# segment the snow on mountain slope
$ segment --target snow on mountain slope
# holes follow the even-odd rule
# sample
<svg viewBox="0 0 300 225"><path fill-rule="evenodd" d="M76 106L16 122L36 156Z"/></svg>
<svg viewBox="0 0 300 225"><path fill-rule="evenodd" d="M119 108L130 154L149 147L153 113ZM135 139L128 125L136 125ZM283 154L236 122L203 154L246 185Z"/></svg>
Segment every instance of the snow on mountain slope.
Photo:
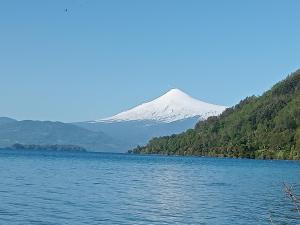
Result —
<svg viewBox="0 0 300 225"><path fill-rule="evenodd" d="M182 91L178 89L172 89L162 96L150 102L144 103L127 111L122 112L114 116L98 120L91 122L118 122L127 121L150 120L160 122L168 123L184 119L193 117L197 117L201 120L207 119L208 117L218 115L225 110L226 107L212 104L201 101L191 97Z"/></svg>

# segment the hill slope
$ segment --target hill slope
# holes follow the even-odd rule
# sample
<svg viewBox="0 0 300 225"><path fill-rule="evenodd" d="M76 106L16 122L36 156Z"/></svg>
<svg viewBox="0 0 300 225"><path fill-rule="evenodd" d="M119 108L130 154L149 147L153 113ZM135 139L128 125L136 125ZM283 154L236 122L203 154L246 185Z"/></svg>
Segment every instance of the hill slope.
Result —
<svg viewBox="0 0 300 225"><path fill-rule="evenodd" d="M284 80L274 85L272 89L266 92L260 97L253 96L245 99L235 106L227 109L219 117L211 117L204 121L198 123L195 128L181 134L152 139L145 147L138 147L133 150L134 153L162 154L195 155L229 157L264 158L291 159L300 159L300 69L289 76Z"/></svg>
<svg viewBox="0 0 300 225"><path fill-rule="evenodd" d="M9 122L0 124L0 147L7 147L12 145L16 143L24 144L47 145L77 145L85 148L89 150L98 151L118 151L123 144L101 132L95 132L69 124L60 122L40 121L33 121L29 120L19 121L12 120Z"/></svg>
<svg viewBox="0 0 300 225"><path fill-rule="evenodd" d="M11 119L13 118L4 117L0 117L0 125L7 124L8 123L15 122L18 120Z"/></svg>

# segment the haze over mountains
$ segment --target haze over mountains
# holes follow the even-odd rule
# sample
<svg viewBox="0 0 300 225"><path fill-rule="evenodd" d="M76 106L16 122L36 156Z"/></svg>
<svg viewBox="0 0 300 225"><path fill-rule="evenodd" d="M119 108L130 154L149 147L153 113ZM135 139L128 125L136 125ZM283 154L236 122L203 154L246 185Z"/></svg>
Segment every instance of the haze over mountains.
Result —
<svg viewBox="0 0 300 225"><path fill-rule="evenodd" d="M77 125L93 131L102 131L107 134L126 143L128 148L144 144L150 139L154 137L162 136L179 133L193 127L200 120L204 120L211 116L215 116L224 111L226 107L207 103L193 98L182 91L178 89L171 89L169 92L149 102L140 105L111 117L75 124Z"/></svg>
<svg viewBox="0 0 300 225"><path fill-rule="evenodd" d="M33 121L31 120L19 121L5 117L0 117L0 147L4 147L12 145L16 143L27 144L63 144L78 145L93 151L125 152L129 149L139 145L143 145L152 138L162 136L179 133L193 127L200 120L204 120L211 116L216 116L223 112L226 107L207 103L193 98L182 91L178 89L173 89L162 96L150 102L145 103L111 117L92 121L72 123L67 123L44 121Z"/></svg>
<svg viewBox="0 0 300 225"><path fill-rule="evenodd" d="M42 121L37 121L27 120L19 121L11 119L0 117L0 147L7 147L12 145L16 143L25 144L48 145L52 145L56 144L61 145L76 145L95 151L99 149L103 151L113 151L119 147L123 145L120 141L116 140L102 132L94 132L77 126L72 124L64 123L60 122Z"/></svg>

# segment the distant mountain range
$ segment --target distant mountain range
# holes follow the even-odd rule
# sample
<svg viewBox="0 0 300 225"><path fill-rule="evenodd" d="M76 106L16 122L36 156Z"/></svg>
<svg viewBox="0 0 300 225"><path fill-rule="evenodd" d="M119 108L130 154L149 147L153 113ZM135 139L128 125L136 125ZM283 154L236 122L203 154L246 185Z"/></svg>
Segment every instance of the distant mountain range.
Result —
<svg viewBox="0 0 300 225"><path fill-rule="evenodd" d="M2 125L12 122L17 122L17 120L11 118L5 117L0 117L0 125Z"/></svg>
<svg viewBox="0 0 300 225"><path fill-rule="evenodd" d="M92 151L121 152L126 152L127 150L136 146L146 144L151 138L156 137L179 133L193 127L199 121L205 120L209 117L218 115L225 110L226 107L207 103L193 98L178 89L173 89L162 96L150 102L144 103L127 111L122 112L114 116L107 118L84 122L68 123L45 121L35 121L29 120L19 121L5 117L0 117L0 147L10 146L16 143L28 145L52 145L56 144L61 145L78 145Z"/></svg>
<svg viewBox="0 0 300 225"><path fill-rule="evenodd" d="M235 106L227 109L219 116L211 117L204 121L198 122L195 129L191 129L181 134L152 139L148 144L143 147L138 147L133 150L134 153L155 154L180 155L196 155L207 156L230 157L256 158L265 159L300 159L300 69L283 80L275 85L261 96L252 96L245 99Z"/></svg>
<svg viewBox="0 0 300 225"><path fill-rule="evenodd" d="M152 138L162 136L179 133L195 126L198 121L204 120L209 117L218 115L225 110L226 107L207 103L193 98L182 91L178 89L173 89L154 100L137 106L127 111L122 112L112 117L85 122L75 123L78 126L94 131L102 131L110 136L122 141L127 144L125 148L131 148L138 145L142 145Z"/></svg>
<svg viewBox="0 0 300 225"><path fill-rule="evenodd" d="M42 121L35 121L29 120L19 121L7 118L0 117L0 147L7 147L17 143L23 144L50 145L58 144L59 145L76 145L81 146L87 149L95 151L101 150L102 151L114 151L120 147L124 144L122 142L110 137L102 132L94 132L77 126L72 124L58 122Z"/></svg>

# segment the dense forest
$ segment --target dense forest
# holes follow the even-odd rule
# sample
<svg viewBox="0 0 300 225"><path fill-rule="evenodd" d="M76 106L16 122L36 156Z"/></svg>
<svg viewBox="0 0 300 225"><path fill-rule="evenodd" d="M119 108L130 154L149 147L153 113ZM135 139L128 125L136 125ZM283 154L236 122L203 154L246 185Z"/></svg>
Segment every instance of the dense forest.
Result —
<svg viewBox="0 0 300 225"><path fill-rule="evenodd" d="M220 157L250 158L269 159L300 159L300 69L289 76L284 80L275 85L261 96L254 96L248 97L233 107L226 109L219 117L211 117L204 121L197 123L194 129L187 130L186 132L176 135L154 138L144 147L139 146L129 152L133 153L154 154L181 155L213 156Z"/></svg>

